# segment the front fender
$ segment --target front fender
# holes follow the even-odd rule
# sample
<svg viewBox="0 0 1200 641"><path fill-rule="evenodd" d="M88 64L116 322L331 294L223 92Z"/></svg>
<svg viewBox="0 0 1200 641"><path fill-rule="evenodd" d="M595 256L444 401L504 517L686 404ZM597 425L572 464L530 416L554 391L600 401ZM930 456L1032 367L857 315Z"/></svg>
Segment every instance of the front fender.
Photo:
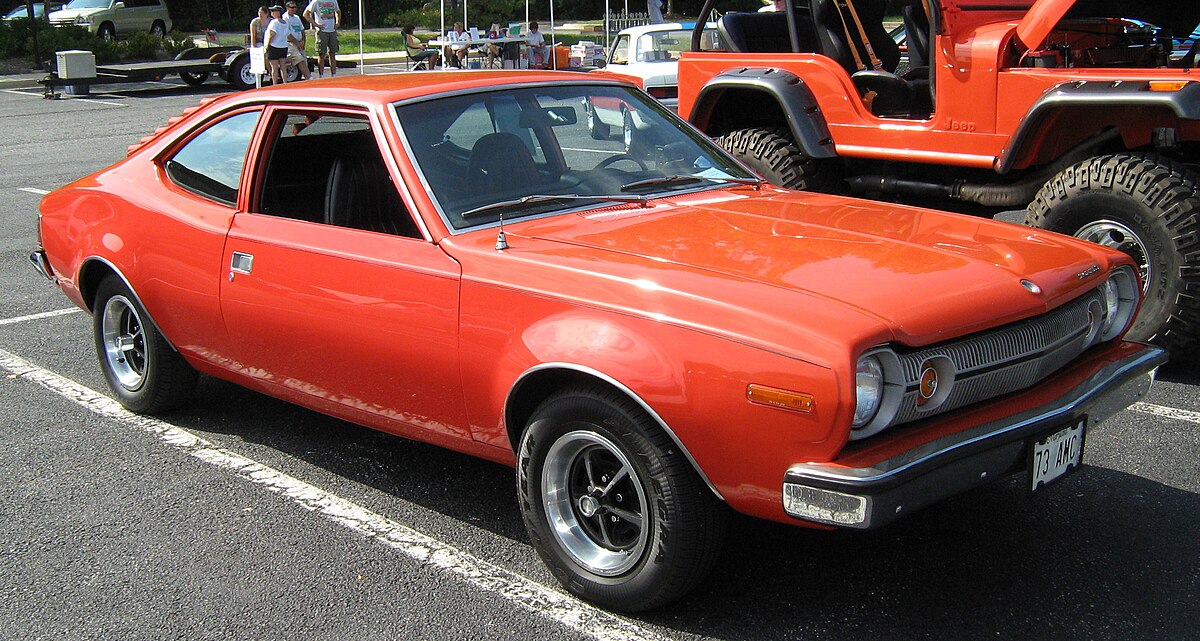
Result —
<svg viewBox="0 0 1200 641"><path fill-rule="evenodd" d="M1045 132L1064 126L1087 127L1089 122L1099 127L1109 122L1120 125L1129 138L1135 138L1134 129L1125 132L1125 125L1149 129L1158 126L1147 114L1158 113L1167 123L1182 120L1200 121L1200 82L1189 82L1177 91L1149 91L1149 81L1072 81L1059 84L1046 91L1027 111L1016 131L995 161L995 172L1005 174L1013 169L1039 163L1037 156ZM1079 131L1082 136L1091 135L1094 131Z"/></svg>

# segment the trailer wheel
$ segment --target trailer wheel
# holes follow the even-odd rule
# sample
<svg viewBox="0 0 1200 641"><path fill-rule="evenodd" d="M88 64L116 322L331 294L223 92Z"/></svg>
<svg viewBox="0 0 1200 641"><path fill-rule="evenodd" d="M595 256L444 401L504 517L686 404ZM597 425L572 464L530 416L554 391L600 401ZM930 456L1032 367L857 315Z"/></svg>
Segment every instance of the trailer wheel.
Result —
<svg viewBox="0 0 1200 641"><path fill-rule="evenodd" d="M1144 301L1127 339L1156 343L1178 357L1195 351L1200 337L1200 259L1200 195L1196 191L1198 177L1178 164L1158 162L1154 156L1122 154L1094 158L1071 166L1047 182L1027 209L1025 224L1068 234L1120 250L1132 256L1142 277Z"/></svg>
<svg viewBox="0 0 1200 641"><path fill-rule="evenodd" d="M198 87L204 84L209 77L209 72L196 73L186 72L181 72L180 75L181 79L187 84L194 87Z"/></svg>
<svg viewBox="0 0 1200 641"><path fill-rule="evenodd" d="M835 193L842 178L837 160L808 158L799 147L791 131L784 127L763 127L734 130L715 139L720 145L772 184L785 188L828 193Z"/></svg>
<svg viewBox="0 0 1200 641"><path fill-rule="evenodd" d="M227 67L226 76L226 80L230 85L239 90L254 89L256 85L255 76L251 71L251 66L248 52L237 55Z"/></svg>

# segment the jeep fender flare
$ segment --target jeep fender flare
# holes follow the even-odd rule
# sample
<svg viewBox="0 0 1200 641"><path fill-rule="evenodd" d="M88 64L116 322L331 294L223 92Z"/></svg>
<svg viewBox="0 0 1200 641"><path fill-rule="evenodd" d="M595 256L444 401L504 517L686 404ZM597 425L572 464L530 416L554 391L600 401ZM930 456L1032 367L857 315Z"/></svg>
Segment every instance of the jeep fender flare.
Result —
<svg viewBox="0 0 1200 641"><path fill-rule="evenodd" d="M779 126L786 122L804 155L811 159L837 158L831 133L812 92L801 78L792 73L774 68L754 67L742 67L721 72L711 79L699 92L688 119L696 127L715 138L735 129L765 125ZM782 122L771 118L769 122L763 119L764 114L774 114L777 110L782 116Z"/></svg>
<svg viewBox="0 0 1200 641"><path fill-rule="evenodd" d="M1106 81L1072 81L1062 83L1047 90L1028 110L1017 129L994 163L994 169L1000 175L1006 174L1022 161L1034 154L1042 134L1066 112L1075 114L1085 111L1111 111L1115 109L1149 109L1170 115L1175 120L1200 120L1200 83L1190 82L1175 91L1149 91L1149 81L1118 82Z"/></svg>

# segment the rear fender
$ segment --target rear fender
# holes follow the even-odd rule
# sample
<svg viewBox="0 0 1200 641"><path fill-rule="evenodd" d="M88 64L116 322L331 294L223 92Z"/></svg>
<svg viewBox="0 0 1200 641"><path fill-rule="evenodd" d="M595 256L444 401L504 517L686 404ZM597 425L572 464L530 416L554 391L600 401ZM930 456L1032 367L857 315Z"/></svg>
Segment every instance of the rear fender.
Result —
<svg viewBox="0 0 1200 641"><path fill-rule="evenodd" d="M726 70L713 77L698 94L689 119L695 126L714 138L734 130L748 127L786 123L804 154L813 159L837 157L831 133L812 92L801 78L792 73L775 68L749 67Z"/></svg>

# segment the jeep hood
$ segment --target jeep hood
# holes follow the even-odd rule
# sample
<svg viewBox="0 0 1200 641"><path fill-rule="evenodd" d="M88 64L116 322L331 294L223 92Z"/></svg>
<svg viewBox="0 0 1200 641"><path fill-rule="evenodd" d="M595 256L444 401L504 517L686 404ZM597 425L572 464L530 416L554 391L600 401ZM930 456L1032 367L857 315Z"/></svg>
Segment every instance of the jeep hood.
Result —
<svg viewBox="0 0 1200 641"><path fill-rule="evenodd" d="M829 196L748 188L688 195L675 202L656 200L651 208L622 206L507 225L513 256L565 268L561 294L705 325L707 331L725 332L722 322L740 326L731 331L747 341L761 324L764 335L794 334L787 343L840 333L842 340L890 341L919 346L990 328L1046 311L1099 284L1119 254L1065 236L986 219ZM528 277L528 286L543 288L559 278L543 270L511 270L503 276L512 285Z"/></svg>
<svg viewBox="0 0 1200 641"><path fill-rule="evenodd" d="M1174 37L1181 38L1191 33L1200 21L1200 1L1183 2L1162 0L1144 0L1134 3L1123 0L1039 0L1034 2L1018 26L1017 35L1027 47L1034 48L1041 44L1062 18L1069 13L1071 17L1096 17L1129 18L1145 21L1153 25L1170 29ZM958 0L955 5L974 4Z"/></svg>

